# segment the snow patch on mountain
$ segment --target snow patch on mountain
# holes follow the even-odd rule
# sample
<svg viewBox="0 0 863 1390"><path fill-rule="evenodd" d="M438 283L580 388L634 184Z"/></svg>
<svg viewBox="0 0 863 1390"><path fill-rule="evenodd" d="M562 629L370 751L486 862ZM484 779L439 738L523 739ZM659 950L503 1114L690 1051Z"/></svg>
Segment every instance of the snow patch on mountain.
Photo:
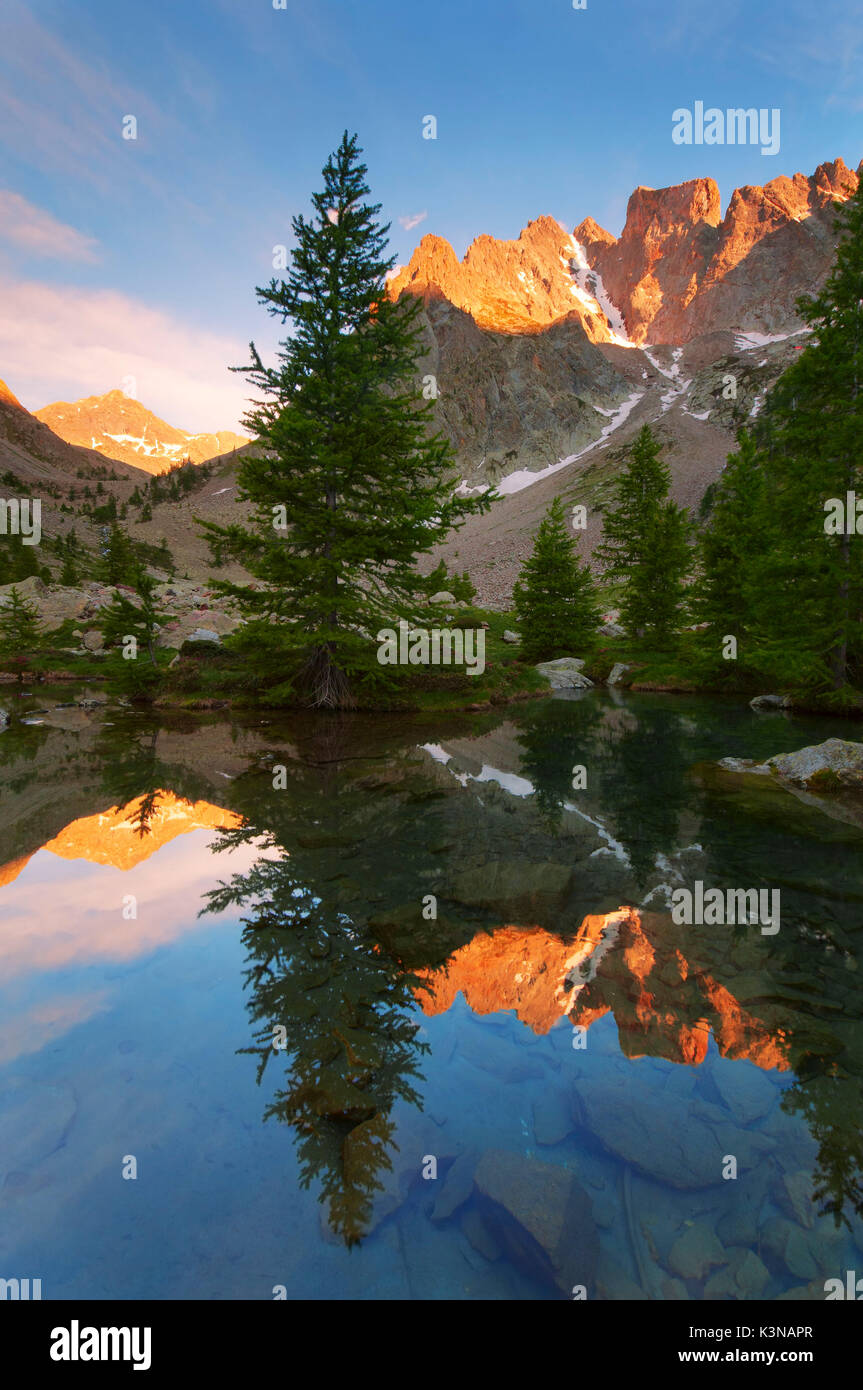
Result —
<svg viewBox="0 0 863 1390"><path fill-rule="evenodd" d="M613 344L631 349L636 346L628 336L622 314L610 299L600 275L589 266L584 248L572 235L569 240L573 255L568 264L563 257L562 262L574 281L571 292L581 305L590 312L605 317Z"/></svg>
<svg viewBox="0 0 863 1390"><path fill-rule="evenodd" d="M599 447L624 423L635 407L644 396L645 392L634 392L613 413L594 407L599 413L610 417L609 424L604 427L599 437L580 451L538 471L520 470L513 472L496 484L497 490L501 495L510 495L521 491L539 481L550 476ZM468 488L466 483L462 483L457 490L458 495L465 496L477 494L488 489L484 487Z"/></svg>

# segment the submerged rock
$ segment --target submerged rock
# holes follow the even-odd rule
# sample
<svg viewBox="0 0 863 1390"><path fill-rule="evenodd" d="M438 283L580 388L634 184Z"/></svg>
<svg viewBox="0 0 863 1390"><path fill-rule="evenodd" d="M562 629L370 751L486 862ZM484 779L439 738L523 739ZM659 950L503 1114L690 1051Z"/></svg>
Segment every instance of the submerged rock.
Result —
<svg viewBox="0 0 863 1390"><path fill-rule="evenodd" d="M491 1237L518 1265L539 1281L553 1284L569 1299L575 1286L584 1286L589 1292L593 1286L598 1254L598 1238L589 1198L572 1173L562 1167L549 1165L521 1154L502 1150L487 1150L478 1163L475 1179L481 1214Z"/></svg>
<svg viewBox="0 0 863 1390"><path fill-rule="evenodd" d="M710 1278L705 1287L704 1299L720 1299L752 1300L761 1298L770 1279L770 1274L763 1262L753 1250L738 1247L726 1253L730 1258L728 1265Z"/></svg>
<svg viewBox="0 0 863 1390"><path fill-rule="evenodd" d="M703 1279L711 1269L728 1263L728 1257L722 1245L710 1227L703 1222L696 1222L687 1228L674 1242L668 1255L668 1267L674 1273L685 1279Z"/></svg>
<svg viewBox="0 0 863 1390"><path fill-rule="evenodd" d="M820 744L808 746L789 753L778 754L760 763L751 760L728 757L713 765L722 772L736 774L743 785L755 791L771 787L783 789L809 805L850 824L863 825L863 808L860 797L863 792L863 743L831 737Z"/></svg>
<svg viewBox="0 0 863 1390"><path fill-rule="evenodd" d="M743 1125L749 1125L769 1112L776 1099L776 1088L764 1075L760 1069L750 1062L740 1061L730 1064L719 1064L713 1068L712 1077L725 1103L736 1120Z"/></svg>
<svg viewBox="0 0 863 1390"><path fill-rule="evenodd" d="M793 1221L806 1228L812 1228L814 1217L814 1187L811 1172L803 1169L796 1172L782 1174L773 1193L774 1200L781 1211Z"/></svg>
<svg viewBox="0 0 863 1390"><path fill-rule="evenodd" d="M537 1143L546 1146L552 1146L558 1144L572 1132L574 1125L571 1105L565 1097L558 1092L547 1092L543 1091L533 1103L534 1132Z"/></svg>
<svg viewBox="0 0 863 1390"><path fill-rule="evenodd" d="M623 1078L604 1080L585 1079L578 1084L578 1095L587 1125L607 1150L622 1158L647 1175L678 1189L697 1189L721 1183L724 1154L735 1153L741 1172L750 1170L774 1147L772 1140L756 1132L738 1129L718 1107L698 1100L675 1108L675 1114L668 1116L668 1097L656 1091L644 1093Z"/></svg>
<svg viewBox="0 0 863 1390"><path fill-rule="evenodd" d="M474 1184L474 1175L478 1159L476 1151L470 1150L457 1157L447 1172L431 1212L431 1219L436 1222L445 1221L469 1199L473 1192Z"/></svg>
<svg viewBox="0 0 863 1390"><path fill-rule="evenodd" d="M461 1227L471 1246L487 1260L493 1262L501 1258L503 1251L480 1214L473 1206L465 1212L461 1219Z"/></svg>

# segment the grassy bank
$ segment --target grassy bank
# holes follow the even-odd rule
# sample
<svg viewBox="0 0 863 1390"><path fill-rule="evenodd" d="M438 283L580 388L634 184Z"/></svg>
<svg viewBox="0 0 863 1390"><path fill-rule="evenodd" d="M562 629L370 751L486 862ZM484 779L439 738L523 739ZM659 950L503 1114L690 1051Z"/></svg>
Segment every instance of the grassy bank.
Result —
<svg viewBox="0 0 863 1390"><path fill-rule="evenodd" d="M464 667L391 667L392 683L388 689L357 688L357 708L371 712L402 712L484 710L511 702L549 694L550 686L523 655L519 646L503 641L504 630L515 628L515 615L477 608L461 612L459 621L466 626L485 627L485 668L481 674L469 675ZM627 668L616 684L621 690L732 695L746 701L771 689L762 677L734 661L707 670L695 633L686 631L666 646L653 645L628 636L602 637L587 658L583 673L598 686L605 686L614 665L620 663ZM227 707L241 709L291 707L268 699L246 657L227 645L186 641L179 653L171 649L158 650L159 679L153 702L160 708L199 709ZM44 637L35 649L0 661L0 677L5 683L21 675L27 683L72 680L104 683L109 692L130 695L123 678L127 673L120 657L77 650L72 621ZM780 690L791 695L795 710L848 717L863 717L863 692L849 691L818 697ZM562 651L556 655L582 655Z"/></svg>

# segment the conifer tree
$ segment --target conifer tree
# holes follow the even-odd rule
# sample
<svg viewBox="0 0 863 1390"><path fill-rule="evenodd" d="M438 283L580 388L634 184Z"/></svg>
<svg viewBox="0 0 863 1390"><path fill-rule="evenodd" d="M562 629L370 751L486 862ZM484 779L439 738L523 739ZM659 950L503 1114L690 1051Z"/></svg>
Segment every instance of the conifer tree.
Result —
<svg viewBox="0 0 863 1390"><path fill-rule="evenodd" d="M3 542L0 548L0 587L23 580L40 573L40 567L35 554L36 547L24 544L24 540L20 535L12 534L3 537Z"/></svg>
<svg viewBox="0 0 863 1390"><path fill-rule="evenodd" d="M117 522L113 522L103 541L100 576L105 583L112 585L122 584L134 587L139 571L139 565L131 541Z"/></svg>
<svg viewBox="0 0 863 1390"><path fill-rule="evenodd" d="M606 564L606 577L625 581L621 603L621 623L634 635L670 636L679 621L684 582L690 566L689 527L685 512L667 497L671 479L658 442L648 425L644 425L632 447L628 464L617 480L614 504L604 515L602 544L597 548L597 557Z"/></svg>
<svg viewBox="0 0 863 1390"><path fill-rule="evenodd" d="M67 552L64 559L59 578L59 583L64 586L71 587L75 587L78 582L78 572L73 558L71 554Z"/></svg>
<svg viewBox="0 0 863 1390"><path fill-rule="evenodd" d="M217 581L215 587L234 598L248 621L232 641L247 652L251 670L270 698L298 699L320 707L350 706L358 681L381 677L375 637L380 628L414 617L419 584L415 562L469 513L488 509L489 498L466 499L453 496L454 459L447 440L431 431L434 405L422 399L416 360L421 348L417 318L422 302L408 295L394 303L386 294L385 279L396 258L385 258L388 227L377 224L379 205L371 205L357 141L346 134L323 170L323 188L312 197L314 216L293 218L294 245L286 278L256 291L260 303L281 323L293 322L293 334L282 341L275 366L265 366L253 343L247 377L264 399L253 405L243 422L258 442L239 464L238 491L255 509L250 526L202 523L206 533L253 575L254 585Z"/></svg>
<svg viewBox="0 0 863 1390"><path fill-rule="evenodd" d="M550 506L537 531L532 556L523 567L513 590L514 607L520 631L522 653L528 660L538 661L589 650L595 642L600 616L595 587L589 568L578 559L572 537L568 534L562 500L557 496Z"/></svg>
<svg viewBox="0 0 863 1390"><path fill-rule="evenodd" d="M764 493L756 610L760 666L782 681L804 689L840 691L852 682L859 686L863 659L863 539L846 504L849 493L863 494L863 180L854 195L838 209L836 224L840 238L833 269L819 295L798 300L798 310L814 332L811 340L769 394L764 413Z"/></svg>
<svg viewBox="0 0 863 1390"><path fill-rule="evenodd" d="M725 469L711 491L708 519L700 537L698 550L700 570L692 590L693 615L697 622L708 625L698 638L698 647L706 668L733 676L743 667L751 669L753 664L750 636L753 627L756 587L755 572L763 541L764 476L756 442L748 431L740 430L736 452L729 455ZM734 637L737 645L736 666L722 655L727 637Z"/></svg>
<svg viewBox="0 0 863 1390"><path fill-rule="evenodd" d="M19 655L38 645L41 635L41 624L37 607L19 592L17 586L13 585L9 593L7 601L0 609L0 651L5 655Z"/></svg>
<svg viewBox="0 0 863 1390"><path fill-rule="evenodd" d="M160 682L160 676L156 643L159 629L167 616L158 609L155 593L155 580L140 566L134 574L134 586L138 600L137 604L124 594L117 594L111 603L102 610L99 623L106 647L114 656L112 671L114 687L132 698L151 699ZM124 654L123 649L134 637L133 655Z"/></svg>

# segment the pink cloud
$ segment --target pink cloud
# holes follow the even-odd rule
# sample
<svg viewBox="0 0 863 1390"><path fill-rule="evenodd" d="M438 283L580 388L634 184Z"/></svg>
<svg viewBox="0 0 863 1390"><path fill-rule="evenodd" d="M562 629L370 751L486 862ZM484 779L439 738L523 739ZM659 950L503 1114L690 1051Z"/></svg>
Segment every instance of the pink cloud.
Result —
<svg viewBox="0 0 863 1390"><path fill-rule="evenodd" d="M250 392L244 378L227 369L247 359L248 349L229 336L187 326L164 311L153 309L121 292L0 279L0 374L26 407L32 411L58 399L73 399L123 388L124 379L134 378L136 398L171 424L194 432L238 428Z"/></svg>
<svg viewBox="0 0 863 1390"><path fill-rule="evenodd" d="M10 190L0 189L0 239L21 247L29 253L47 258L93 262L97 260L97 242L53 217L50 213L31 204L22 196Z"/></svg>
<svg viewBox="0 0 863 1390"><path fill-rule="evenodd" d="M401 226L407 231L411 231L426 219L428 215L427 210L416 214L403 216L398 219Z"/></svg>

